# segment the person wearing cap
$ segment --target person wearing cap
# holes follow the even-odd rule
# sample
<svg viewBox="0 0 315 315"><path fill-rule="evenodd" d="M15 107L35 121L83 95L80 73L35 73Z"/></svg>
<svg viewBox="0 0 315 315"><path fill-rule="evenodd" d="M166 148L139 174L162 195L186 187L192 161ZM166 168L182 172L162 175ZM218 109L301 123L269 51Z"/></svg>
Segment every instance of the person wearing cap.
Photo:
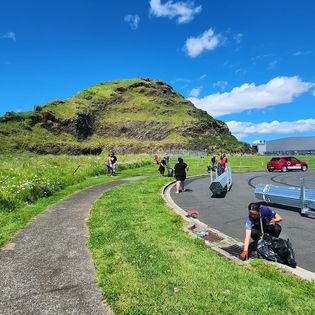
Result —
<svg viewBox="0 0 315 315"><path fill-rule="evenodd" d="M278 223L282 220L281 216L273 210L265 206L261 206L257 203L250 203L248 206L249 213L246 221L246 225L244 245L243 251L240 255L240 259L244 260L248 259L249 253L249 247L252 247L250 244L251 237L254 241L252 246L256 247L258 241L262 235L261 222L263 226L263 232L275 237L279 237L282 229Z"/></svg>
<svg viewBox="0 0 315 315"><path fill-rule="evenodd" d="M187 164L185 163L181 157L178 158L178 162L174 167L174 174L176 181L176 193L180 193L181 191L185 191L184 184L184 182L186 178L186 174L189 168Z"/></svg>

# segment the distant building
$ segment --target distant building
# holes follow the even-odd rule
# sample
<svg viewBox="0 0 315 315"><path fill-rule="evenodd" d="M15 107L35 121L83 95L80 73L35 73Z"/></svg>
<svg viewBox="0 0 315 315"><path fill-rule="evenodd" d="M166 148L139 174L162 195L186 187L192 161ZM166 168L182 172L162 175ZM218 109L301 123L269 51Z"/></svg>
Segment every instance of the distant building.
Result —
<svg viewBox="0 0 315 315"><path fill-rule="evenodd" d="M291 137L274 140L267 141L263 140L255 141L252 145L253 149L257 150L258 154L267 154L284 155L311 154L315 154L315 136L309 136L307 137Z"/></svg>

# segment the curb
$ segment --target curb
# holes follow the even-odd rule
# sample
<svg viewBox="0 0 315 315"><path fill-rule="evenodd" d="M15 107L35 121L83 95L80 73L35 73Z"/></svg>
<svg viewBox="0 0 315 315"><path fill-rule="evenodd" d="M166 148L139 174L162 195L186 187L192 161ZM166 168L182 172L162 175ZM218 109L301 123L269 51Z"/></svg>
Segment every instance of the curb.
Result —
<svg viewBox="0 0 315 315"><path fill-rule="evenodd" d="M170 191L176 183L176 181L172 181L164 186L161 190L161 195L166 203L176 214L180 215L187 224L184 225L184 231L194 238L199 238L193 231L206 230L215 235L219 237L222 240L215 242L205 240L205 244L220 255L225 257L231 260L240 265L248 265L250 260L242 261L234 256L230 254L222 248L235 245L243 247L243 243L238 241L231 237L215 229L210 227L206 224L202 222L198 219L186 217L186 211L177 205L171 197L170 195ZM288 266L265 260L264 262L274 265L288 272L305 280L311 281L315 281L315 273L299 267L293 268ZM196 176L192 176L189 178L194 178L201 177L207 175L200 175Z"/></svg>

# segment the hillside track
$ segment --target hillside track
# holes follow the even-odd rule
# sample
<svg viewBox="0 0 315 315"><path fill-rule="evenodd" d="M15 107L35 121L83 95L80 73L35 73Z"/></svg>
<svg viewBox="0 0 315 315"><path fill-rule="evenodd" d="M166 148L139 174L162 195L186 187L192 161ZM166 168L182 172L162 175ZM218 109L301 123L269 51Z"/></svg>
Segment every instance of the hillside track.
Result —
<svg viewBox="0 0 315 315"><path fill-rule="evenodd" d="M213 197L209 188L210 181L209 176L187 179L186 184L187 191L179 194L175 194L175 187L171 191L171 197L180 207L186 210L197 210L201 213L199 217L201 221L218 230L238 240L243 241L247 211L247 205L251 202L260 201L255 198L255 186L260 183L280 185L287 185L299 187L300 183L300 178L304 178L306 188L315 188L315 170L309 170L306 172L289 172L285 173L277 172L270 173L264 172L232 173L233 184L230 191L224 197L218 198ZM281 224L282 228L281 237L290 239L294 247L297 261L299 266L315 273L315 219L311 217L302 217L297 209L284 207L275 209L284 218Z"/></svg>

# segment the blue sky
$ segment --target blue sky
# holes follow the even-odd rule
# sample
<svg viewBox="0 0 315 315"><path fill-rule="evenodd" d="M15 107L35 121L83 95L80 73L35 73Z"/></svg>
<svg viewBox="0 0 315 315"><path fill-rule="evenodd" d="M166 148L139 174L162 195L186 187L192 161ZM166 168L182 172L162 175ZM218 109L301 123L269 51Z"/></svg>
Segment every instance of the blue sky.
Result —
<svg viewBox="0 0 315 315"><path fill-rule="evenodd" d="M234 135L244 141L250 142L260 139L273 139L291 136L315 136L315 26L315 2L310 0L265 1L251 0L182 1L140 0L135 1L73 0L37 1L11 0L1 2L0 21L0 116L8 111L29 111L36 104L42 105L53 99L64 99L79 91L99 82L138 77L145 77L164 80L185 97L217 119L225 121Z"/></svg>

